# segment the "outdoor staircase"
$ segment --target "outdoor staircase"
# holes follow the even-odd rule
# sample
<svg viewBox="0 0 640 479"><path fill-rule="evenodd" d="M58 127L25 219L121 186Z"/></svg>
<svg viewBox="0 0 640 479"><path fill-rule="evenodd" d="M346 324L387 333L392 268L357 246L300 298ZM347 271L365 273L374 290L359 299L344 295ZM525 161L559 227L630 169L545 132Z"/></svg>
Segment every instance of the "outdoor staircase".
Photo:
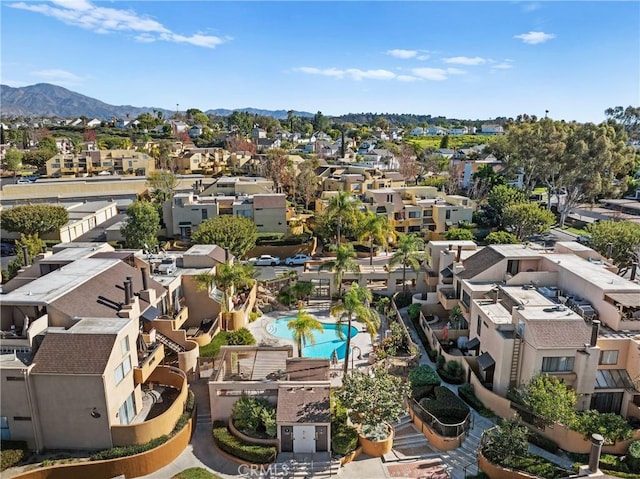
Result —
<svg viewBox="0 0 640 479"><path fill-rule="evenodd" d="M409 415L408 414L401 417L397 422L393 423L394 431L394 438L392 451L383 457L384 462L392 462L414 460L437 457L440 454L430 446L428 440L423 433L416 429Z"/></svg>
<svg viewBox="0 0 640 479"><path fill-rule="evenodd" d="M271 470L264 471L262 478L267 479L323 479L335 476L340 474L341 468L340 461L336 460L332 460L328 453L305 454L295 453L280 453Z"/></svg>
<svg viewBox="0 0 640 479"><path fill-rule="evenodd" d="M156 339L161 343L173 351L177 353L185 352L186 348L158 331L156 331Z"/></svg>
<svg viewBox="0 0 640 479"><path fill-rule="evenodd" d="M522 343L521 339L518 334L514 338L512 354L511 368L510 373L510 385L515 386L517 383L518 377L518 373L520 358L521 343Z"/></svg>

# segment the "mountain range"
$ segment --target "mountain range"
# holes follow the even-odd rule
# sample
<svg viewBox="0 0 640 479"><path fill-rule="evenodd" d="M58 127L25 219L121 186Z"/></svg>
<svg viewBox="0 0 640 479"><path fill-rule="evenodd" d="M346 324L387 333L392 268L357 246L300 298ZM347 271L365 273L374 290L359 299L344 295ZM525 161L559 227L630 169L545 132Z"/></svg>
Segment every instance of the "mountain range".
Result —
<svg viewBox="0 0 640 479"><path fill-rule="evenodd" d="M84 116L88 118L109 119L113 117L123 118L128 117L133 119L145 112L161 111L166 116L173 115L173 111L155 107L137 107L129 105L111 105L95 99L52 84L41 83L24 87L12 87L5 85L0 85L0 116L57 117L68 118ZM230 115L234 111L239 111L282 119L287 118L287 110L268 110L252 108L243 108L238 110L222 109L208 110L204 113L222 116ZM313 113L294 111L295 115L303 117L312 117Z"/></svg>

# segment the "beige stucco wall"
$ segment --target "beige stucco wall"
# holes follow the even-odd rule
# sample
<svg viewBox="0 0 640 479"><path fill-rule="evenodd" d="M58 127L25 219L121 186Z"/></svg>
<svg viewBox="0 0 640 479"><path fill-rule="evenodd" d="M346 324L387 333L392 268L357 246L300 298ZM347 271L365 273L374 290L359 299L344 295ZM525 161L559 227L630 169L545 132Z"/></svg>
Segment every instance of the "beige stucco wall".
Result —
<svg viewBox="0 0 640 479"><path fill-rule="evenodd" d="M21 368L0 368L0 379L2 386L0 397L0 407L1 415L6 417L9 425L10 435L10 440L22 440L26 441L30 449L37 449L34 427L36 426L31 408L30 393L27 389L27 367ZM15 420L15 417L28 417L32 420Z"/></svg>
<svg viewBox="0 0 640 479"><path fill-rule="evenodd" d="M259 232L268 232L287 233L286 208L268 208L258 209L254 207L253 214L254 222L257 227Z"/></svg>
<svg viewBox="0 0 640 479"><path fill-rule="evenodd" d="M185 323L184 327L198 326L206 318L216 319L221 311L221 305L209 297L207 291L199 290L194 275L190 275L184 274L182 278L183 295L189 308L189 317Z"/></svg>

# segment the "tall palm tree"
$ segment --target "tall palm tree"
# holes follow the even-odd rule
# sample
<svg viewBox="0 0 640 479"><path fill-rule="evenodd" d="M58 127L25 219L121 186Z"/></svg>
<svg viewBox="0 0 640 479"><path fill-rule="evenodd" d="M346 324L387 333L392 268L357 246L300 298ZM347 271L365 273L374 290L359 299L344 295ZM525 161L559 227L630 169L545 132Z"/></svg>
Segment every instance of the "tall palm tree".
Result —
<svg viewBox="0 0 640 479"><path fill-rule="evenodd" d="M396 251L391 258L389 262L389 266L390 268L397 265L403 265L403 294L406 298L407 293L406 278L406 271L408 267L417 273L419 270L422 260L426 259L426 256L424 252L424 243L422 239L412 234L407 235L401 235L399 238Z"/></svg>
<svg viewBox="0 0 640 479"><path fill-rule="evenodd" d="M373 259L374 243L387 248L389 241L394 239L396 234L391 224L386 216L378 215L374 212L369 210L365 214L363 219L359 223L359 229L358 240L366 240L370 242L370 265L373 265Z"/></svg>
<svg viewBox="0 0 640 479"><path fill-rule="evenodd" d="M359 210L359 201L351 193L343 191L338 191L336 195L330 198L327 208L327 214L332 217L336 217L337 227L337 245L340 245L342 224L345 218L356 214Z"/></svg>
<svg viewBox="0 0 640 479"><path fill-rule="evenodd" d="M351 329L353 320L362 323L366 326L367 331L373 338L377 332L380 325L380 319L376 311L369 307L372 297L371 290L365 287L361 287L354 281L350 288L345 294L344 298L330 309L331 314L338 317L338 333L343 334L340 326L346 322L347 326L345 359L344 366L344 376L348 371L348 362L350 353L351 333Z"/></svg>
<svg viewBox="0 0 640 479"><path fill-rule="evenodd" d="M339 245L336 254L335 260L329 261L321 264L318 270L328 269L333 271L335 284L338 288L338 296L342 297L342 283L345 272L349 271L358 272L358 265L355 260L356 254L352 244L346 244L344 245Z"/></svg>
<svg viewBox="0 0 640 479"><path fill-rule="evenodd" d="M300 307L295 317L288 321L287 325L288 329L292 331L293 339L296 341L298 350L299 357L302 357L303 346L309 343L315 346L315 337L313 332L316 331L320 332L324 330L322 323L302 308Z"/></svg>

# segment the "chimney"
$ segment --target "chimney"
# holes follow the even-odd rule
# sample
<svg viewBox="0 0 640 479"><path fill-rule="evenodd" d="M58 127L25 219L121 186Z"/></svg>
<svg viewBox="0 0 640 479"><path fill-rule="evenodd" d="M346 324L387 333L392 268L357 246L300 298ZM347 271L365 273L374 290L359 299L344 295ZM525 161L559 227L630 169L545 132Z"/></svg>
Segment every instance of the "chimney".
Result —
<svg viewBox="0 0 640 479"><path fill-rule="evenodd" d="M43 253L47 253L47 246L45 245L43 245L41 249L42 254Z"/></svg>
<svg viewBox="0 0 640 479"><path fill-rule="evenodd" d="M458 245L457 248L457 261L460 262L461 260L462 245Z"/></svg>
<svg viewBox="0 0 640 479"><path fill-rule="evenodd" d="M133 289L133 280L132 276L127 276L126 279L126 283L128 283L129 301L129 303L133 302L134 298Z"/></svg>
<svg viewBox="0 0 640 479"><path fill-rule="evenodd" d="M449 251L452 251L453 250L453 246L454 245L450 244L448 246Z"/></svg>
<svg viewBox="0 0 640 479"><path fill-rule="evenodd" d="M147 268L145 267L141 267L142 287L143 290L147 290L148 289L148 285Z"/></svg>
<svg viewBox="0 0 640 479"><path fill-rule="evenodd" d="M592 474L598 473L599 468L599 464L602 446L604 442L603 436L594 433L591 437L591 448L589 460L589 469Z"/></svg>
<svg viewBox="0 0 640 479"><path fill-rule="evenodd" d="M612 255L613 244L611 243L607 243L606 245L606 249L607 259L611 259Z"/></svg>
<svg viewBox="0 0 640 479"><path fill-rule="evenodd" d="M124 305L128 305L131 303L130 286L130 281L125 279L124 284L124 290L125 298Z"/></svg>
<svg viewBox="0 0 640 479"><path fill-rule="evenodd" d="M28 248L26 245L22 245L23 262L25 267L28 266L29 266L29 261Z"/></svg>
<svg viewBox="0 0 640 479"><path fill-rule="evenodd" d="M633 262L631 267L630 280L633 281L635 280L637 271L638 264L637 262Z"/></svg>
<svg viewBox="0 0 640 479"><path fill-rule="evenodd" d="M596 320L595 319L592 323L592 327L590 343L590 347L595 347L597 343L598 333L599 333L600 321Z"/></svg>

